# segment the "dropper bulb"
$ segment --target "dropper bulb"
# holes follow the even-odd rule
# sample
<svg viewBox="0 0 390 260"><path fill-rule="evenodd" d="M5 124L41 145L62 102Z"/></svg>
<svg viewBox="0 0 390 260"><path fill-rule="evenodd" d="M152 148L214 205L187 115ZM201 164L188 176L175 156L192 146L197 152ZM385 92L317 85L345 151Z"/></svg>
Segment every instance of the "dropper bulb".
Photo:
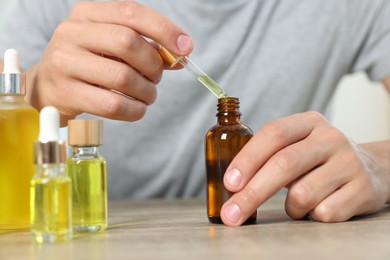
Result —
<svg viewBox="0 0 390 260"><path fill-rule="evenodd" d="M59 133L60 119L59 112L55 107L51 106L47 106L42 109L40 113L40 132L38 140L43 143L54 141L58 141L59 139Z"/></svg>
<svg viewBox="0 0 390 260"><path fill-rule="evenodd" d="M12 74L20 74L19 57L19 56L18 52L14 49L8 49L4 54L4 68L3 73Z"/></svg>

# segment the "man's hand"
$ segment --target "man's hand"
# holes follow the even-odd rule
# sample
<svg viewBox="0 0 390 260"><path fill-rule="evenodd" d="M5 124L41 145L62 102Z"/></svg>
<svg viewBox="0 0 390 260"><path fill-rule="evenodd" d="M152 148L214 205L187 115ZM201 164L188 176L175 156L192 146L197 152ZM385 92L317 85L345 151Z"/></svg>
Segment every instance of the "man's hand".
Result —
<svg viewBox="0 0 390 260"><path fill-rule="evenodd" d="M258 131L231 163L225 174L224 183L227 189L235 193L224 205L222 209L221 218L226 225L234 226L241 225L253 211L282 188L287 187L288 191L285 203L285 209L288 215L295 219L301 219L308 215L313 219L324 222L332 222L345 221L356 215L371 213L381 209L390 199L390 142L379 142L360 146L348 139L337 129L330 125L324 117L316 112L307 112L301 114L297 114L271 122Z"/></svg>
<svg viewBox="0 0 390 260"><path fill-rule="evenodd" d="M67 20L61 23L56 30L39 63L28 71L29 85L26 92L27 101L38 109L51 104L61 111L61 125L66 125L68 120L81 113L85 112L113 119L131 121L138 120L144 116L147 106L154 102L157 95L156 84L160 81L164 67L164 63L157 50L155 44L149 42L144 37L151 39L161 44L171 51L179 55L187 55L192 51L193 43L189 35L165 17L147 7L132 1L122 1L118 2L80 2L75 6Z"/></svg>

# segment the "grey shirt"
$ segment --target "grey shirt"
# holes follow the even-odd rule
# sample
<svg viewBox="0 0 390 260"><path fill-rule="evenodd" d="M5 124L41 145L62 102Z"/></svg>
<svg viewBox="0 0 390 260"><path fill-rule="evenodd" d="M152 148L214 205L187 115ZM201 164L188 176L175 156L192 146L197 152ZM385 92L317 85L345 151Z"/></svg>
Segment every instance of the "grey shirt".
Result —
<svg viewBox="0 0 390 260"><path fill-rule="evenodd" d="M308 110L324 111L340 78L346 74L357 71L366 71L373 80L381 80L390 73L390 1L384 0L257 0L173 0L167 1L146 0L139 1L166 15L191 34L195 42L195 48L190 57L233 96L239 97L241 103L242 121L256 131L264 124L273 119ZM111 198L180 197L205 195L204 137L207 131L216 121L215 117L217 100L186 71L165 71L162 82L158 86L158 98L142 120L134 123L105 120L105 143L101 151L108 161L109 181L109 194ZM67 16L76 0L17 0L6 25L0 32L0 53L10 47L18 49L21 54L23 67L27 68L37 63L56 26ZM93 116L82 115L89 118Z"/></svg>

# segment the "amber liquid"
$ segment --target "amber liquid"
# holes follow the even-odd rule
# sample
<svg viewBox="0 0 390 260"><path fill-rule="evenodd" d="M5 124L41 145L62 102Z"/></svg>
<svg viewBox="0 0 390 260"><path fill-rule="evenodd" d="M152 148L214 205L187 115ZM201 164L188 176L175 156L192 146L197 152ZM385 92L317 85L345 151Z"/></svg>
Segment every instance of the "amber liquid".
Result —
<svg viewBox="0 0 390 260"><path fill-rule="evenodd" d="M223 223L221 219L220 213L222 206L232 195L225 187L223 183L223 178L226 170L233 159L242 148L250 139L253 135L251 130L246 126L241 124L224 126L217 125L208 132L206 138L206 161L207 183L207 214L210 222L219 224ZM257 216L257 210L246 220L245 224L255 223Z"/></svg>
<svg viewBox="0 0 390 260"><path fill-rule="evenodd" d="M39 115L36 110L24 103L22 95L0 95L0 229L15 229L28 228L30 219L29 208L29 194L30 181L35 171L33 163L33 142L38 139L39 125Z"/></svg>

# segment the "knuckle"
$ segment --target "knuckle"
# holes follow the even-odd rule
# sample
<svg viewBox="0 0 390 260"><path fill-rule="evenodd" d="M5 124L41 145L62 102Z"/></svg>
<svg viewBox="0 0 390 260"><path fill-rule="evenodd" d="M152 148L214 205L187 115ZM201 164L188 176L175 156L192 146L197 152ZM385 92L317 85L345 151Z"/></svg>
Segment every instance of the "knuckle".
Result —
<svg viewBox="0 0 390 260"><path fill-rule="evenodd" d="M285 172L289 173L290 172L298 167L299 161L298 155L291 152L287 150L280 150L274 157L274 162L275 166L279 169L280 172Z"/></svg>
<svg viewBox="0 0 390 260"><path fill-rule="evenodd" d="M111 97L106 99L105 114L107 117L112 118L116 118L120 117L123 108L122 107L122 103L120 97L116 95L114 95Z"/></svg>
<svg viewBox="0 0 390 260"><path fill-rule="evenodd" d="M351 151L350 152L346 152L343 154L341 159L348 165L348 170L352 175L356 176L360 174L365 167L359 156L355 153Z"/></svg>
<svg viewBox="0 0 390 260"><path fill-rule="evenodd" d="M339 213L335 208L331 207L328 206L324 204L320 204L315 208L313 213L312 216L315 220L326 223L330 223L342 221L341 216L340 218Z"/></svg>
<svg viewBox="0 0 390 260"><path fill-rule="evenodd" d="M142 119L146 113L147 108L144 103L138 101L134 101L130 107L127 102L123 102L123 97L120 95L114 95L110 98L107 98L105 108L104 115L109 118L116 119L131 121L136 121Z"/></svg>
<svg viewBox="0 0 390 260"><path fill-rule="evenodd" d="M147 110L147 106L146 105L141 103L142 102L138 102L140 103L134 110L133 108L133 113L131 121L136 121L142 119L145 115Z"/></svg>
<svg viewBox="0 0 390 260"><path fill-rule="evenodd" d="M80 15L84 13L85 12L83 11L87 9L89 4L87 2L83 1L78 1L73 7L70 13L69 17L72 18L76 18L80 16Z"/></svg>
<svg viewBox="0 0 390 260"><path fill-rule="evenodd" d="M327 142L335 143L339 146L342 146L349 145L349 141L346 137L341 131L336 128L330 128L332 129L327 129L326 134L326 138L324 139L328 141Z"/></svg>
<svg viewBox="0 0 390 260"><path fill-rule="evenodd" d="M301 209L305 209L310 207L313 201L313 193L309 187L301 183L297 183L289 190L288 195L289 201L291 205L295 208Z"/></svg>
<svg viewBox="0 0 390 260"><path fill-rule="evenodd" d="M66 33L68 26L69 22L68 21L64 21L60 23L56 28L54 32L55 35L60 35L64 34L65 31Z"/></svg>
<svg viewBox="0 0 390 260"><path fill-rule="evenodd" d="M115 75L113 78L113 83L119 91L128 95L134 95L134 98L136 98L143 102L147 105L152 105L157 98L157 90L156 86L152 82L145 80L140 80L141 76L134 71L130 69L125 65L124 65L111 74ZM133 90L128 90L130 86ZM129 93L132 92L132 94Z"/></svg>
<svg viewBox="0 0 390 260"><path fill-rule="evenodd" d="M62 22L55 28L55 30L52 39L57 41L57 45L63 45L65 41L69 41L69 40L73 41L75 36L76 36L83 33L82 31L84 27L84 22L82 21L66 20Z"/></svg>
<svg viewBox="0 0 390 260"><path fill-rule="evenodd" d="M362 181L362 186L361 190L363 190L365 195L360 197L361 203L361 209L364 211L369 211L369 209L381 207L382 205L386 204L386 197L380 194L384 194L382 192L378 193L378 185L369 180L366 180Z"/></svg>
<svg viewBox="0 0 390 260"><path fill-rule="evenodd" d="M130 21L136 19L137 15L139 14L141 10L140 10L142 6L135 1L126 1L122 2L123 6L122 11L123 9L123 14L125 18L126 19Z"/></svg>
<svg viewBox="0 0 390 260"><path fill-rule="evenodd" d="M148 94L145 101L146 105L150 105L154 103L156 101L157 97L157 89L155 85L153 83L152 86L150 88L151 90L149 96Z"/></svg>
<svg viewBox="0 0 390 260"><path fill-rule="evenodd" d="M303 113L306 119L312 122L317 125L327 125L329 124L327 119L326 119L324 115L317 111L308 111Z"/></svg>
<svg viewBox="0 0 390 260"><path fill-rule="evenodd" d="M123 64L123 65L119 67L115 73L112 73L115 75L112 83L120 89L125 89L125 87L129 84L133 83L135 79L133 71L127 68L127 66Z"/></svg>
<svg viewBox="0 0 390 260"><path fill-rule="evenodd" d="M123 32L119 33L118 40L118 44L120 49L130 51L136 51L138 48L137 33L129 29L127 29L124 33L122 29L122 31Z"/></svg>
<svg viewBox="0 0 390 260"><path fill-rule="evenodd" d="M63 69L63 68L67 62L66 63L67 56L62 50L58 49L53 49L55 50L52 50L49 56L49 63L52 68L56 68Z"/></svg>
<svg viewBox="0 0 390 260"><path fill-rule="evenodd" d="M153 63L153 69L152 67L153 73L152 72L154 81L153 79L152 81L156 84L158 84L161 80L163 75L164 67L164 62L160 57L157 62Z"/></svg>
<svg viewBox="0 0 390 260"><path fill-rule="evenodd" d="M54 33L58 38L58 36L61 37L67 36L69 31L73 28L73 23L69 21L62 21L56 28Z"/></svg>
<svg viewBox="0 0 390 260"><path fill-rule="evenodd" d="M276 121L273 121L263 126L263 130L268 137L272 140L276 141L278 143L282 142L288 138L288 133L287 129L282 125L284 124L280 124Z"/></svg>
<svg viewBox="0 0 390 260"><path fill-rule="evenodd" d="M305 112L308 117L312 119L310 120L317 121L321 121L319 122L327 121L325 117L322 114L317 111L307 111L309 112Z"/></svg>

